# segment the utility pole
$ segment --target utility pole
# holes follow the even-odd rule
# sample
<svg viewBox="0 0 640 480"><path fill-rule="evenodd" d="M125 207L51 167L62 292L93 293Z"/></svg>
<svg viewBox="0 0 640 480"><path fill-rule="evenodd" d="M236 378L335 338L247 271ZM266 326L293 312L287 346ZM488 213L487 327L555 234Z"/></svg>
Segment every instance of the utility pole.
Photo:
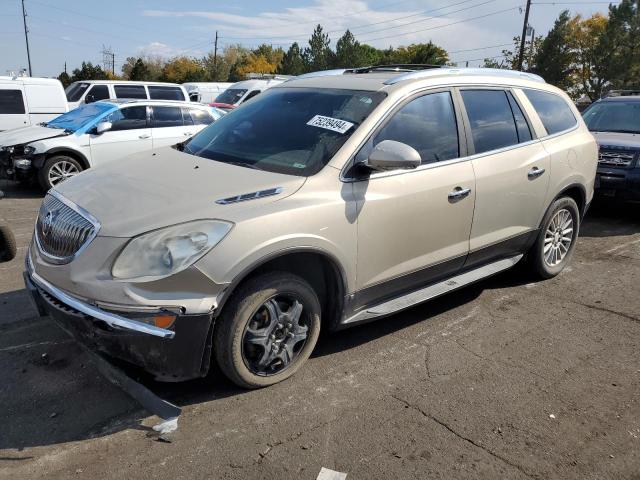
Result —
<svg viewBox="0 0 640 480"><path fill-rule="evenodd" d="M518 58L517 70L522 70L523 61L524 55L525 37L528 24L529 12L530 12L531 0L527 0L524 19L523 27L521 36L521 40Z"/></svg>
<svg viewBox="0 0 640 480"><path fill-rule="evenodd" d="M115 55L112 51L111 55L112 57L112 73L115 77Z"/></svg>
<svg viewBox="0 0 640 480"><path fill-rule="evenodd" d="M217 54L218 36L218 32L216 29L216 32L214 44L214 70L216 79L217 81Z"/></svg>
<svg viewBox="0 0 640 480"><path fill-rule="evenodd" d="M29 76L32 76L32 70L30 56L29 44L28 35L28 31L26 21L26 12L25 7L24 0L22 0L23 21L25 37L27 53L28 61L29 72Z"/></svg>
<svg viewBox="0 0 640 480"><path fill-rule="evenodd" d="M529 68L531 68L532 63L533 59L534 51L535 31L535 29L531 28L531 37L528 61Z"/></svg>

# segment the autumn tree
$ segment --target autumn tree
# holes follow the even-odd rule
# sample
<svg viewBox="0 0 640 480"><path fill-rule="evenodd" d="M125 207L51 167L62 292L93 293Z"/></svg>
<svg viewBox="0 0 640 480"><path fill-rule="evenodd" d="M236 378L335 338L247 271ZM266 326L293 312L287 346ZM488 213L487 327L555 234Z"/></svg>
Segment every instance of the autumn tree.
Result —
<svg viewBox="0 0 640 480"><path fill-rule="evenodd" d="M176 83L193 82L197 82L206 80L206 71L203 66L201 61L193 58L189 58L185 56L180 56L173 59L166 63L162 72L162 80L164 81Z"/></svg>

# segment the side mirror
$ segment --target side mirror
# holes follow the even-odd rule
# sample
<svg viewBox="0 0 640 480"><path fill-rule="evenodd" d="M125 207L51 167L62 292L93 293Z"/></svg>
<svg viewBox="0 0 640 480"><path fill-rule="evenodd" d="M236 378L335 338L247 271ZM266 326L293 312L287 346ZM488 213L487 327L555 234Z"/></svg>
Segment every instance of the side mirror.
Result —
<svg viewBox="0 0 640 480"><path fill-rule="evenodd" d="M384 140L377 145L371 152L368 158L361 164L373 170L384 171L403 169L416 169L421 163L421 158L419 153L412 147L404 143L391 140Z"/></svg>
<svg viewBox="0 0 640 480"><path fill-rule="evenodd" d="M112 129L112 123L110 122L105 122L107 121L98 123L95 130L97 135L100 135Z"/></svg>
<svg viewBox="0 0 640 480"><path fill-rule="evenodd" d="M85 97L85 104L87 104L95 102L95 98L94 95L90 94L87 94Z"/></svg>

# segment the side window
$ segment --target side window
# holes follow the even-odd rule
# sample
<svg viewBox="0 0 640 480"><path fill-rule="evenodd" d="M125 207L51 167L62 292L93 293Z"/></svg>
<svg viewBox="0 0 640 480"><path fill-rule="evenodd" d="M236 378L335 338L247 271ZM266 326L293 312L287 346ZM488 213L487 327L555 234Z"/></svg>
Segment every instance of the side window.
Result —
<svg viewBox="0 0 640 480"><path fill-rule="evenodd" d="M197 109L189 109L189 115L192 120L193 124L198 125L204 124L207 125L213 122L213 118L210 113L202 109Z"/></svg>
<svg viewBox="0 0 640 480"><path fill-rule="evenodd" d="M508 100L515 120L518 137L520 143L526 142L532 140L531 130L520 107L511 92L507 92Z"/></svg>
<svg viewBox="0 0 640 480"><path fill-rule="evenodd" d="M422 164L432 163L452 159L459 157L459 143L455 112L450 92L441 92L422 96L412 100L397 111L393 116L358 155L355 160L361 160L368 155L372 148L384 140L392 140L404 143L414 148L421 156Z"/></svg>
<svg viewBox="0 0 640 480"><path fill-rule="evenodd" d="M141 99L147 99L147 95L145 89L143 85L115 85L114 87L115 93L117 98L123 98L132 99L136 98Z"/></svg>
<svg viewBox="0 0 640 480"><path fill-rule="evenodd" d="M154 106L152 110L153 114L152 127L157 128L183 126L183 121L182 112L180 107L158 106Z"/></svg>
<svg viewBox="0 0 640 480"><path fill-rule="evenodd" d="M254 90L249 93L243 101L244 102L245 102L249 100L257 95L262 92L259 90Z"/></svg>
<svg viewBox="0 0 640 480"><path fill-rule="evenodd" d="M184 101L185 99L183 92L179 87L167 86L148 86L149 95L151 99L170 100L175 100Z"/></svg>
<svg viewBox="0 0 640 480"><path fill-rule="evenodd" d="M577 121L570 108L564 99L558 95L551 93L538 90L524 89L524 92L533 106L537 113L548 134L551 135L569 129L576 125Z"/></svg>
<svg viewBox="0 0 640 480"><path fill-rule="evenodd" d="M519 143L515 121L505 90L462 90L461 93L469 121L476 154L505 147Z"/></svg>
<svg viewBox="0 0 640 480"><path fill-rule="evenodd" d="M85 103L90 103L95 102L101 100L109 99L110 97L108 87L107 85L94 85L88 92L85 98Z"/></svg>
<svg viewBox="0 0 640 480"><path fill-rule="evenodd" d="M25 108L21 90L0 90L0 114L25 114Z"/></svg>
<svg viewBox="0 0 640 480"><path fill-rule="evenodd" d="M117 131L146 128L147 126L147 119L146 106L134 106L123 108L112 113L105 120L112 123L111 131Z"/></svg>

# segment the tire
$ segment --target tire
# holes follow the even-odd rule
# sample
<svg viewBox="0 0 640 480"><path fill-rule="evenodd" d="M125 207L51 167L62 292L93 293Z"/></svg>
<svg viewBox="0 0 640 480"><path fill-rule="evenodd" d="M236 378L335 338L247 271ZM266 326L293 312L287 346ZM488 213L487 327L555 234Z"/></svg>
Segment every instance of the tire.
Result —
<svg viewBox="0 0 640 480"><path fill-rule="evenodd" d="M265 387L283 381L295 373L309 357L315 346L320 332L321 318L320 302L313 288L303 278L284 272L272 272L255 277L243 285L229 300L216 322L213 341L215 356L223 374L240 387L250 389ZM301 310L294 310L297 301Z"/></svg>
<svg viewBox="0 0 640 480"><path fill-rule="evenodd" d="M564 269L571 259L579 233L580 221L579 209L575 201L569 197L562 197L555 200L544 216L538 236L529 254L529 266L533 273L540 278L548 279L556 276ZM570 241L563 240L569 236L567 231L571 227ZM568 224L570 216L570 227Z"/></svg>
<svg viewBox="0 0 640 480"><path fill-rule="evenodd" d="M10 261L15 258L17 252L17 248L15 238L9 228L9 227L0 225L0 262L6 262Z"/></svg>
<svg viewBox="0 0 640 480"><path fill-rule="evenodd" d="M65 155L56 155L46 160L43 166L38 173L38 179L40 184L43 189L48 190L57 184L83 171L83 167L75 158ZM54 179L59 176L59 180ZM68 172L65 174L62 172Z"/></svg>

